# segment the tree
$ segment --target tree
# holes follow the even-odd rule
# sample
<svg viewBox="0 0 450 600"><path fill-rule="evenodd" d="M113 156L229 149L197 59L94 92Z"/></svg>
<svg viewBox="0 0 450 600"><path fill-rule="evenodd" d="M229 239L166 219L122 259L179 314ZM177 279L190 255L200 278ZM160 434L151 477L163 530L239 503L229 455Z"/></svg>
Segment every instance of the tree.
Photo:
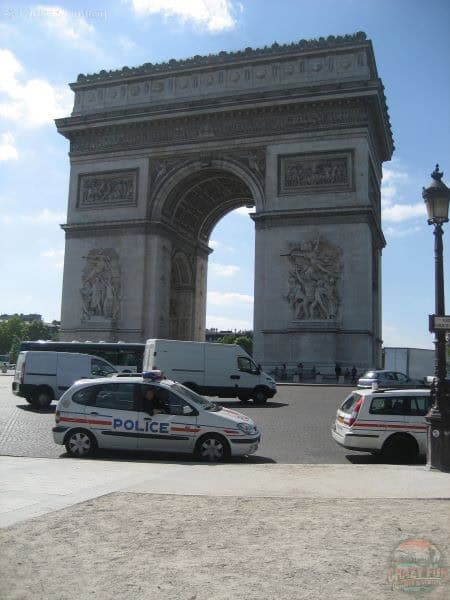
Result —
<svg viewBox="0 0 450 600"><path fill-rule="evenodd" d="M27 325L25 332L28 340L49 339L49 330L45 323L41 321L33 321Z"/></svg>
<svg viewBox="0 0 450 600"><path fill-rule="evenodd" d="M12 341L14 337L18 337L20 339L24 339L26 324L20 317L16 315L6 321L0 322L0 353L7 354L10 350Z"/></svg>
<svg viewBox="0 0 450 600"><path fill-rule="evenodd" d="M250 337L246 336L237 336L234 343L235 343L241 346L248 354L252 356L253 348L253 341Z"/></svg>
<svg viewBox="0 0 450 600"><path fill-rule="evenodd" d="M16 362L19 349L20 342L24 340L54 339L58 334L52 336L49 329L45 323L39 320L32 321L31 323L26 322L19 315L15 315L6 321L0 321L0 354L10 354L10 363Z"/></svg>
<svg viewBox="0 0 450 600"><path fill-rule="evenodd" d="M218 343L232 344L236 344L240 345L242 349L252 356L253 344L252 339L248 336L228 334L218 339Z"/></svg>

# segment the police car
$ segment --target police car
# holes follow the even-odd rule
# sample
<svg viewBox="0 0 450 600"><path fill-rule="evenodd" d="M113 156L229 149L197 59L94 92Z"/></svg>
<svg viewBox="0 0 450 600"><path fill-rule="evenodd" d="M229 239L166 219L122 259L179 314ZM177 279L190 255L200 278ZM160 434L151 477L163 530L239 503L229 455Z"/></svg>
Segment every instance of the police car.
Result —
<svg viewBox="0 0 450 600"><path fill-rule="evenodd" d="M97 448L193 453L199 460L214 461L226 460L231 456L249 455L257 450L261 435L255 423L248 417L236 411L224 408L178 383L163 378L160 372L149 372L139 376L117 377L92 380L78 380L60 399L56 409L53 436L55 443L65 446L70 456L85 457L94 454ZM154 399L149 403L150 395Z"/></svg>
<svg viewBox="0 0 450 600"><path fill-rule="evenodd" d="M427 425L425 417L431 406L430 389L391 390L376 389L375 385L373 389L355 390L345 400L337 411L335 422L332 425L332 436L337 443L347 449L382 454L391 459L403 459L414 460L420 455L425 455L427 450Z"/></svg>

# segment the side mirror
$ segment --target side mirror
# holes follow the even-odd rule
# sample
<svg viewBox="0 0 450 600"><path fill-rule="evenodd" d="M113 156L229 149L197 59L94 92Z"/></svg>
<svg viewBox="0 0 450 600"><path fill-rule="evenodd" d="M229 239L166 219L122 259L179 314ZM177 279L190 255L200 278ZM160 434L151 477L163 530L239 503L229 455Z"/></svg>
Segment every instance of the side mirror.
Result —
<svg viewBox="0 0 450 600"><path fill-rule="evenodd" d="M182 413L184 416L188 416L194 414L194 410L189 406L185 405L183 405L182 409Z"/></svg>

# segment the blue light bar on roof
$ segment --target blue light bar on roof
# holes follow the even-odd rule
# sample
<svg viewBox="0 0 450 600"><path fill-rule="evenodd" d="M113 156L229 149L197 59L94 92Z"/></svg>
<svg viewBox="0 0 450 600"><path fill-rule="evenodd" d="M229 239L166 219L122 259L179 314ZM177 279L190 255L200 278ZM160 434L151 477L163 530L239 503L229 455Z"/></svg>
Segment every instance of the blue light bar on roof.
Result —
<svg viewBox="0 0 450 600"><path fill-rule="evenodd" d="M144 379L148 379L152 381L156 381L160 380L164 378L163 374L161 370L149 370L151 371L146 371L142 373L143 380Z"/></svg>

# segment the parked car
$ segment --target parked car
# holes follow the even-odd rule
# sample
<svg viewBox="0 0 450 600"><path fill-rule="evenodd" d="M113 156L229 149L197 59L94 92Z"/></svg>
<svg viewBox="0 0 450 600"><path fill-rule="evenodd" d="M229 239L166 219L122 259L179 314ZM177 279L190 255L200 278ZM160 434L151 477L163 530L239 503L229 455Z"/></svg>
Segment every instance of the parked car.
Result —
<svg viewBox="0 0 450 600"><path fill-rule="evenodd" d="M337 443L347 449L369 452L375 454L382 454L391 459L405 459L414 460L420 455L425 455L427 448L427 425L425 417L431 406L430 389L421 389L397 390L355 390L347 397L337 411L336 418L332 426L332 436Z"/></svg>
<svg viewBox="0 0 450 600"><path fill-rule="evenodd" d="M153 372L137 376L104 378L93 381L85 380L78 381L60 397L56 410L53 434L55 443L65 445L67 452L76 457L90 456L99 448L188 453L193 453L198 459L213 462L227 459L231 456L239 456L254 453L258 447L261 435L255 423L248 417L236 411L227 409L207 399L179 383L161 377Z"/></svg>
<svg viewBox="0 0 450 600"><path fill-rule="evenodd" d="M357 384L357 388L372 388L373 384L377 384L379 388L405 388L424 387L425 383L424 380L410 378L403 373L399 372L384 370L369 370L358 379Z"/></svg>

